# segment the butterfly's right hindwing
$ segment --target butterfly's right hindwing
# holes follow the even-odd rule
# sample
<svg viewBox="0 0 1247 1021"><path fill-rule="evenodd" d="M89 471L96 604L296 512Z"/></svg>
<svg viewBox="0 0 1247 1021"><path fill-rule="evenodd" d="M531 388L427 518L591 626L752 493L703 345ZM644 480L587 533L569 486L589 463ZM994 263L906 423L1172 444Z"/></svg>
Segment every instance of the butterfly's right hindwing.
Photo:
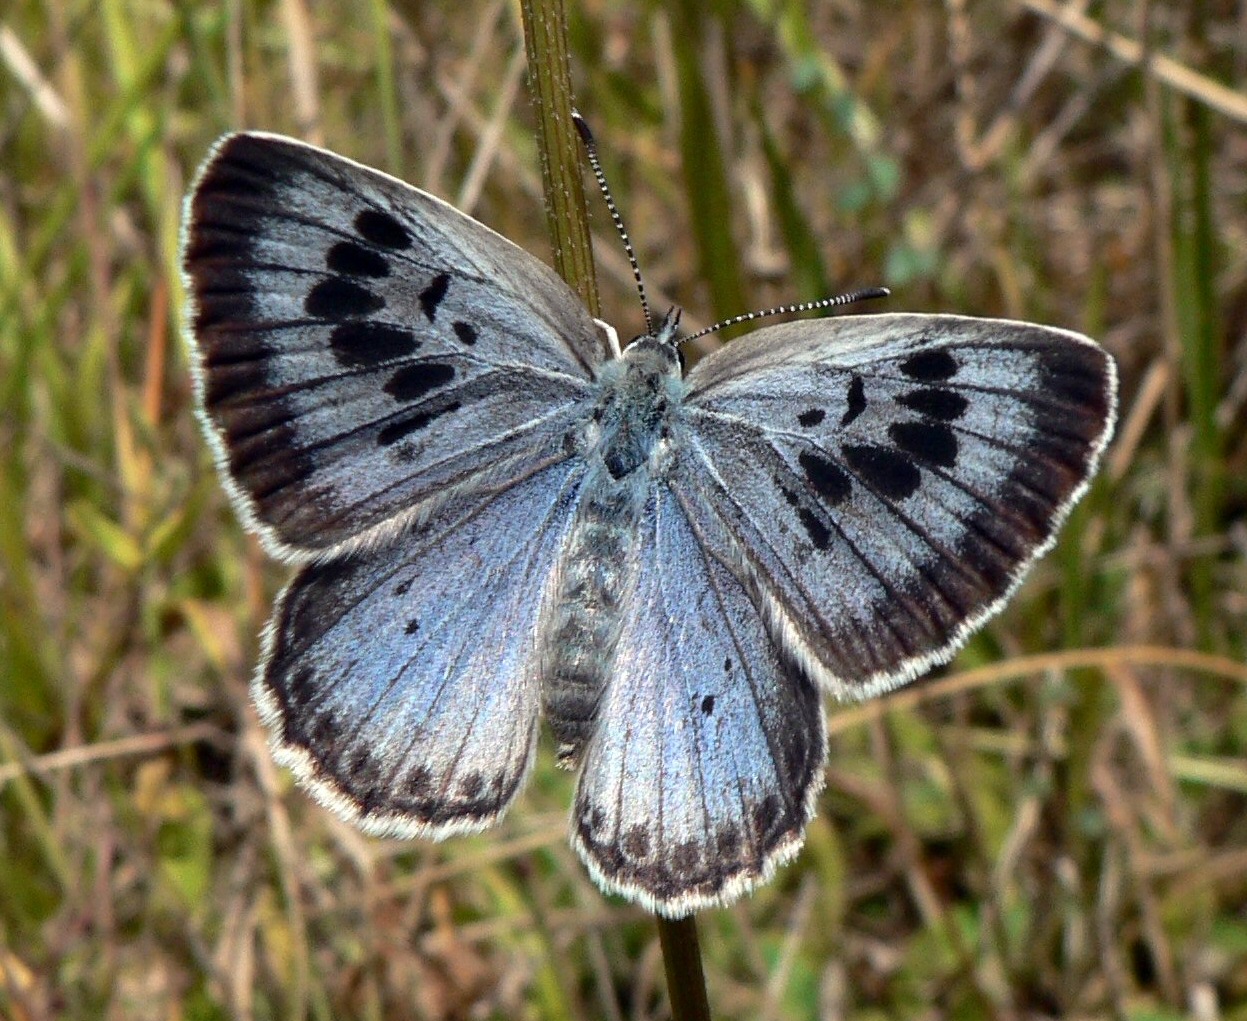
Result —
<svg viewBox="0 0 1247 1021"><path fill-rule="evenodd" d="M676 496L665 485L656 485L641 521L635 546L636 580L624 607L611 678L602 695L594 735L585 748L572 819L572 844L602 887L672 917L733 900L768 879L775 868L797 853L823 783L826 736L819 690L799 671L791 669L769 638L758 609L737 577L703 551Z"/></svg>
<svg viewBox="0 0 1247 1021"><path fill-rule="evenodd" d="M269 728L275 752L325 804L372 832L436 838L489 825L501 815L519 790L531 765L541 704L539 623L548 611L554 565L571 523L580 469L571 461L549 467L495 496L485 496L470 514L441 515L384 550L363 552L302 568L281 596L266 638L266 657L253 683L253 696Z"/></svg>
<svg viewBox="0 0 1247 1021"><path fill-rule="evenodd" d="M564 453L559 446L607 353L606 343L576 295L542 262L442 201L375 170L293 140L263 134L237 134L222 139L206 161L187 200L182 251L201 410L231 492L274 553L300 560L394 533L432 498L511 480Z"/></svg>

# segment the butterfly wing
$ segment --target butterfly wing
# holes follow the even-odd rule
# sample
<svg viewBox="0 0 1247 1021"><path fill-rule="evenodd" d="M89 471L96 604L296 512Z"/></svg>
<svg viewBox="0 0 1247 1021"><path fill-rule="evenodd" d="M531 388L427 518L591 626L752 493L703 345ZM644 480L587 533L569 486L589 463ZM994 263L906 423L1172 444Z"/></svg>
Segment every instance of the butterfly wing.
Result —
<svg viewBox="0 0 1247 1021"><path fill-rule="evenodd" d="M428 513L435 497L515 478L562 455L561 439L608 351L604 339L576 295L546 265L491 230L429 194L339 156L281 136L251 133L225 136L206 159L186 202L182 255L202 415L234 499L272 551L292 559L304 559L399 531L403 523Z"/></svg>
<svg viewBox="0 0 1247 1021"><path fill-rule="evenodd" d="M892 688L951 656L971 632L999 610L1030 564L1049 547L1060 524L1094 472L1114 422L1116 386L1114 363L1102 349L1079 334L1023 323L949 316L882 315L790 323L758 331L705 358L688 374L689 445L702 467L675 483L688 497L699 534L713 552L756 581L771 632L833 694L862 697Z"/></svg>
<svg viewBox="0 0 1247 1021"><path fill-rule="evenodd" d="M600 886L672 917L732 899L768 879L774 868L797 853L822 783L826 744L823 715L817 688L782 663L755 606L738 579L703 550L673 492L661 484L655 488L636 539L635 586L627 601L611 679L599 705L596 729L585 749L572 818L572 843Z"/></svg>
<svg viewBox="0 0 1247 1021"><path fill-rule="evenodd" d="M538 624L549 602L554 563L566 536L579 479L577 466L565 461L477 502L470 513L444 513L388 548L303 566L279 599L265 641L265 657L253 683L253 696L269 729L276 754L322 802L371 832L436 838L489 825L501 815L519 789L531 765L540 710Z"/></svg>

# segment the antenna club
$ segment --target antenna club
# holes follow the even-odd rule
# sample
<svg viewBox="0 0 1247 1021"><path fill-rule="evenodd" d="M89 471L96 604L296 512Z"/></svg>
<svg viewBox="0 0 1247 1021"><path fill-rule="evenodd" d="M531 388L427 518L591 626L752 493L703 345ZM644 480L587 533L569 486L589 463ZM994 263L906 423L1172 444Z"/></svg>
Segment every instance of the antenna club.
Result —
<svg viewBox="0 0 1247 1021"><path fill-rule="evenodd" d="M573 123L577 130L582 142L587 148L596 149L596 143L587 122L577 109L573 107L571 112Z"/></svg>

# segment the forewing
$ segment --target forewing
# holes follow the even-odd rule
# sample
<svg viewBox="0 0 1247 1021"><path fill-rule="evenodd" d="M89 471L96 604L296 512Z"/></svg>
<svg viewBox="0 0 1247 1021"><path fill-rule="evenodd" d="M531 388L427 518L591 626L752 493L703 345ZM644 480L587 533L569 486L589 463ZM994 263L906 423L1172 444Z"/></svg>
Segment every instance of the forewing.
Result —
<svg viewBox="0 0 1247 1021"><path fill-rule="evenodd" d="M557 449L607 350L604 339L576 295L543 263L443 201L350 160L281 136L237 133L216 143L185 203L182 255L201 411L232 494L273 551L304 558L398 526L437 493L519 477Z"/></svg>
<svg viewBox="0 0 1247 1021"><path fill-rule="evenodd" d="M822 711L816 687L782 663L755 606L735 576L703 552L674 496L664 487L656 492L636 541L641 556L635 590L628 599L612 677L602 698L595 733L586 748L573 811L572 843L600 885L670 917L729 901L763 882L799 849L822 782L826 745Z"/></svg>
<svg viewBox="0 0 1247 1021"><path fill-rule="evenodd" d="M266 656L253 683L253 696L269 728L275 753L323 803L371 832L436 838L489 825L506 809L524 781L533 757L540 708L538 623L549 599L553 565L569 526L578 468L567 462L547 468L485 502L470 514L437 519L383 551L369 551L303 567L280 598L266 636Z"/></svg>
<svg viewBox="0 0 1247 1021"><path fill-rule="evenodd" d="M969 634L999 609L1030 564L1049 547L1060 524L1095 470L1114 421L1116 384L1114 364L1104 351L1080 334L1023 323L949 316L887 315L800 322L757 331L701 361L688 376L690 447L702 461L674 484L691 499L696 525L709 546L757 582L772 631L835 694L861 697L894 687L952 655Z"/></svg>

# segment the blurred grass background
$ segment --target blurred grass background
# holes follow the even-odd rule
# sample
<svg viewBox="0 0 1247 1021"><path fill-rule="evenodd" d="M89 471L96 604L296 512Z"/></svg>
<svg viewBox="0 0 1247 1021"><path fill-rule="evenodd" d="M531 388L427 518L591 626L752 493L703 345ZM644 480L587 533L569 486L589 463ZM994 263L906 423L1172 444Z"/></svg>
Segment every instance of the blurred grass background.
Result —
<svg viewBox="0 0 1247 1021"><path fill-rule="evenodd" d="M886 308L1013 316L1079 329L1104 341L1123 371L1121 422L1100 480L1014 602L941 676L877 705L833 708L829 784L803 854L756 897L700 919L712 1005L720 1018L1247 1018L1247 94L1247 6L1208 0L1116 0L1092 6L1053 0L594 2L571 12L576 103L591 121L657 306L681 302L688 327L748 309L883 283L896 292ZM18 0L0 9L0 1015L12 1018L663 1018L667 1012L653 921L594 890L564 839L571 784L544 747L532 785L497 831L440 845L367 839L313 805L270 760L245 691L267 605L286 572L266 562L231 514L192 416L175 255L181 195L193 169L219 132L245 126L293 133L389 171L447 198L545 258L548 254L516 7L502 1L200 4L162 0ZM641 328L625 262L597 198L592 199L604 309L626 338Z"/></svg>

